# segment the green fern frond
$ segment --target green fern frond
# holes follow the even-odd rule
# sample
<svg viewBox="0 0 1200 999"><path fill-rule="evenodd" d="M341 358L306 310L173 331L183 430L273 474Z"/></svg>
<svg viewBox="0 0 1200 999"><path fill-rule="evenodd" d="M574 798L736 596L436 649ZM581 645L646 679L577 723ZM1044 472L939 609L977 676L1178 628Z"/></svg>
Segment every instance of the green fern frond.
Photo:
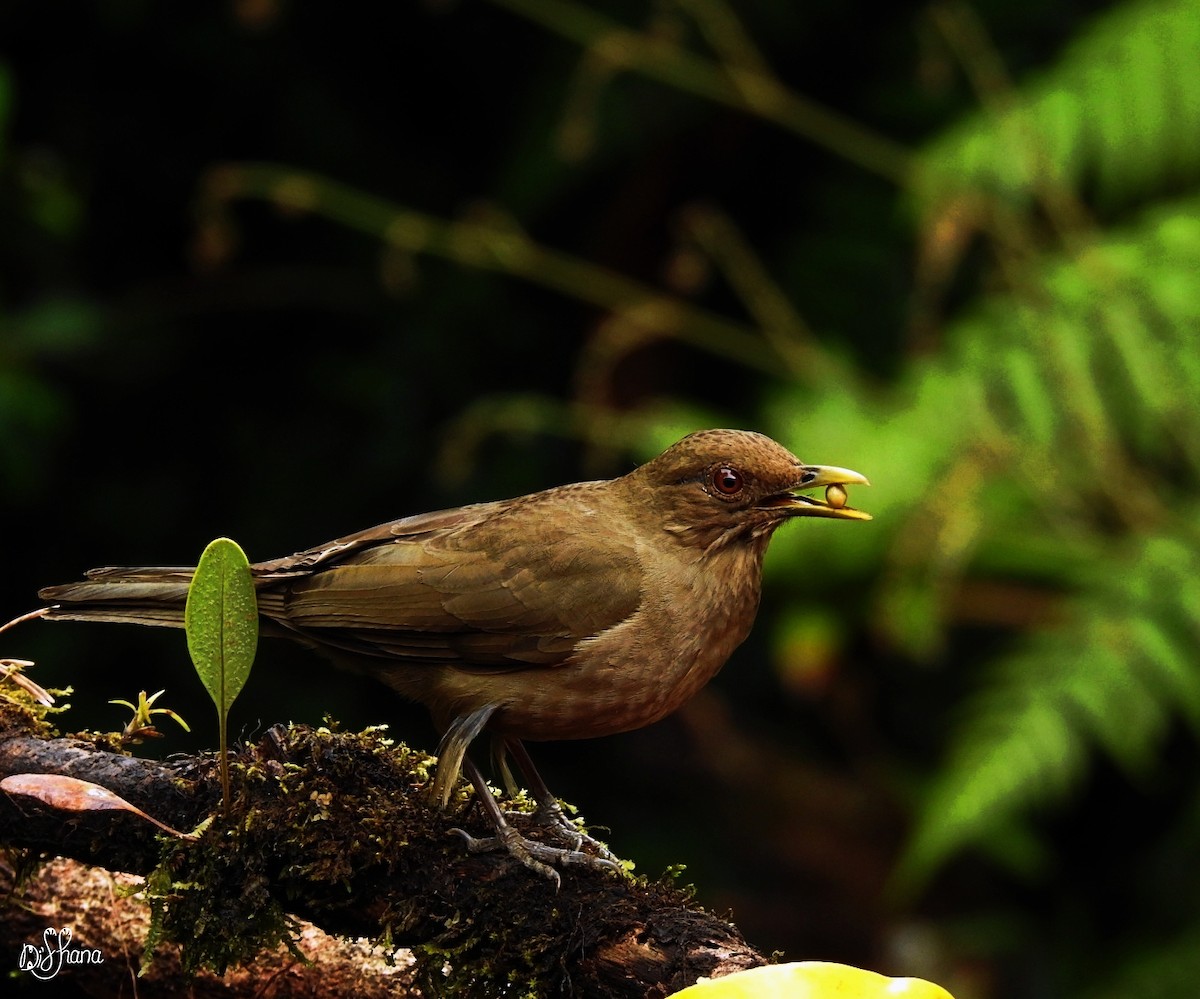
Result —
<svg viewBox="0 0 1200 999"><path fill-rule="evenodd" d="M919 371L879 435L895 448L868 469L880 484L898 477L924 494L902 513L880 602L881 615L918 656L939 649L927 619L988 556L1041 540L1074 554L1043 579L1067 593L1065 623L1030 636L1016 653L1000 660L968 707L945 766L922 806L916 831L897 877L917 885L948 857L971 844L1028 858L1030 811L1059 802L1078 784L1095 752L1105 753L1133 775L1153 767L1163 733L1176 717L1200 730L1200 509L1200 350L1200 201L1191 199L1158 208L1073 254L1044 259L1021 283L1022 293L993 296L950 328L945 351ZM1114 555L1114 515L1148 533L1125 541L1126 556ZM1039 571L1032 565L1009 564L1007 578L1030 579ZM913 452L936 459L912 463Z"/></svg>
<svg viewBox="0 0 1200 999"><path fill-rule="evenodd" d="M1200 582L1200 508L1194 508L1176 523L1175 532L1146 538L1115 573L1111 564L1098 569L1093 585L1070 603L1068 624L1030 638L1020 653L999 663L989 681L968 706L948 759L922 805L920 821L897 872L902 884L918 884L950 855L1025 816L1031 809L1059 800L1078 782L1094 749L1102 749L1133 775L1143 772L1153 761L1168 721L1180 714L1200 734Z"/></svg>
<svg viewBox="0 0 1200 999"><path fill-rule="evenodd" d="M1154 209L1133 225L1073 255L1039 262L1031 294L995 296L951 331L949 339L959 347L954 361L982 378L992 416L1003 432L1020 434L1024 446L1031 442L1058 453L1080 453L1102 463L1117 451L1138 456L1145 465L1186 463L1195 479L1200 470L1200 368L1195 339L1200 323L1200 199L1190 199Z"/></svg>
<svg viewBox="0 0 1200 999"><path fill-rule="evenodd" d="M1090 29L1060 56L1054 67L1019 88L1002 114L978 113L925 149L914 194L923 211L964 189L981 189L1025 203L1047 181L1076 190L1091 186L1102 203L1123 203L1200 179L1200 75L1197 71L1197 54L1200 50L1200 4L1195 0L1140 0L1119 6L1097 17Z"/></svg>
<svg viewBox="0 0 1200 999"><path fill-rule="evenodd" d="M884 397L844 383L820 393L785 389L768 408L768 429L807 457L811 440L870 475L874 485L853 498L876 517L877 525L838 537L838 560L821 574L846 576L884 560L874 621L887 639L921 660L936 657L960 580L988 560L988 572L1074 592L1087 585L1078 567L1106 555L1112 523L1165 524L1172 508L1200 491L1200 355L1200 199L1193 198L1158 207L1074 254L1047 255L1029 272L1021 294L995 294L950 326L942 353L911 369L905 381ZM795 580L797 565L810 566L823 555L828 538L821 529L782 532L772 547L768 568Z"/></svg>
<svg viewBox="0 0 1200 999"><path fill-rule="evenodd" d="M1020 291L992 296L951 326L942 352L911 368L903 382L886 395L842 382L819 393L782 389L767 409L770 430L799 449L813 439L872 478L873 487L854 496L878 520L836 540L837 561L827 565L829 545L819 529L781 532L770 557L789 586L812 579L869 571L878 584L875 622L912 655L934 658L963 580L975 576L1024 583L1065 594L1052 621L1017 643L1017 651L995 662L962 712L945 764L923 796L914 833L895 875L899 887L918 888L947 859L967 848L979 848L1012 869L1032 873L1048 858L1031 816L1064 803L1081 784L1098 754L1108 756L1136 779L1156 767L1165 732L1181 721L1200 737L1200 255L1200 198L1159 205L1083 247L1038 259L1014 284Z"/></svg>

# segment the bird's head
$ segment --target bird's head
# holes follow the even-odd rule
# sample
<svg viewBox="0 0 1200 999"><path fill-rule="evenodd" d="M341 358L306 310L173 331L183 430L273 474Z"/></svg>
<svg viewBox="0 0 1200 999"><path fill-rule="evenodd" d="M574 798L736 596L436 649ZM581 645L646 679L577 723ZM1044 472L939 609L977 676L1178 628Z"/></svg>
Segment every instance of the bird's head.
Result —
<svg viewBox="0 0 1200 999"><path fill-rule="evenodd" d="M707 549L743 539L764 542L781 523L795 517L815 517L870 521L870 515L846 505L845 485L868 485L867 477L845 468L806 464L777 442L759 433L734 430L709 430L692 433L625 477L641 498L647 510L666 530L694 545ZM800 494L802 490L826 489L825 498Z"/></svg>

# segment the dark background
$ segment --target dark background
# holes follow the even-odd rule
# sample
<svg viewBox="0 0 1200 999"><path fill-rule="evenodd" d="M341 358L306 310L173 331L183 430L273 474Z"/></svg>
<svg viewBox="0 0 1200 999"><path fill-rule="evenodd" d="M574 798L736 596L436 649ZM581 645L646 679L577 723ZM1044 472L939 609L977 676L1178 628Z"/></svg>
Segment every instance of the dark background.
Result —
<svg viewBox="0 0 1200 999"><path fill-rule="evenodd" d="M221 164L260 160L315 174L439 219L504 212L535 240L744 322L746 310L726 281L681 279L680 219L695 207L716 206L735 222L826 350L862 379L887 387L910 361L919 237L898 185L768 121L633 74L615 75L587 114L571 99L581 50L501 4L67 3L49 0L0 6L0 504L5 529L0 618L36 607L36 590L105 564L192 564L212 537L233 536L254 560L282 555L403 514L518 494L585 477L618 475L657 450L662 434L629 435L611 447L553 420L492 420L479 406L516 395L634 414L665 400L706 421L766 430L763 414L791 380L667 338L627 351L595 388L586 350L601 336L608 314L578 297L433 255L397 256L378 238L311 212L284 212L260 199L233 199L215 224L204 187ZM550 786L610 832L614 848L649 874L682 863L702 902L732 915L755 945L793 958L843 960L892 972L953 973L960 995L1052 995L996 985L1053 980L1032 948L999 973L990 954L1023 913L1093 880L1085 869L1051 883L1009 881L972 862L925 900L887 896L887 874L908 826L906 787L935 762L970 672L932 672L871 633L862 578L837 571L845 536L865 525L796 525L822 533L821 557L798 567L796 587L769 585L759 628L707 692L677 717L625 737L533 748ZM917 148L977 103L935 43L930 6L753 1L735 11L783 84L906 148ZM34 623L5 636L4 654L36 659L39 683L75 687L64 727L119 727L125 715L105 702L156 690L193 725L190 737L163 720L167 739L146 753L212 747L216 728L179 633ZM388 722L395 737L432 749L437 738L419 710L284 643L265 643L230 728L247 739L275 722L336 720L349 727ZM981 4L975 10L1012 76L1050 60L1103 4ZM1101 769L1097 812L1175 807L1169 786L1151 800ZM947 652L969 666L1011 639L988 623L958 628ZM827 614L786 648L777 621L797 593ZM808 460L860 468L865 457L816 440L786 440ZM703 53L702 35L670 5L654 8L663 34ZM971 254L945 295L948 314L987 279ZM988 896L1005 919L932 929ZM563 154L563 123L591 126L595 144L577 155ZM609 3L603 12L634 29L647 24L646 4ZM1086 810L1049 834L1070 843L1091 826ZM791 655L814 659L817 668L780 680L779 660Z"/></svg>

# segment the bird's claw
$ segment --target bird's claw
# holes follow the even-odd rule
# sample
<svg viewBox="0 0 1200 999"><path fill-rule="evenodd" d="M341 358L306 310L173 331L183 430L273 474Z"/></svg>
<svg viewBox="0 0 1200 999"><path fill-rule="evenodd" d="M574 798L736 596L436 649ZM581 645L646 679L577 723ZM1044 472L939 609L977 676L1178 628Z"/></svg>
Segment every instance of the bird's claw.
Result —
<svg viewBox="0 0 1200 999"><path fill-rule="evenodd" d="M527 867L554 882L557 890L561 885L561 876L550 864L562 866L581 865L624 875L624 870L607 849L603 849L606 856L598 856L579 850L553 846L524 837L513 827L507 824L497 830L495 837L475 838L459 827L449 830L462 838L469 853L480 853L504 850ZM579 834L582 841L593 842L590 837Z"/></svg>
<svg viewBox="0 0 1200 999"><path fill-rule="evenodd" d="M532 817L532 821L539 826L546 829L553 835L569 843L572 851L581 853L584 844L601 859L608 861L614 865L620 866L619 858L608 849L607 845L578 828L566 815L560 803L554 798L540 802Z"/></svg>

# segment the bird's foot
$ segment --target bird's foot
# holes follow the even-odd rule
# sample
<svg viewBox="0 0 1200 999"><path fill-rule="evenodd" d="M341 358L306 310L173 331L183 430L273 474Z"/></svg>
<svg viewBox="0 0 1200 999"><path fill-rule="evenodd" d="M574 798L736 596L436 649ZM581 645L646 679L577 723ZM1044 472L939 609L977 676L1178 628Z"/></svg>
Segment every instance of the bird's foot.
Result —
<svg viewBox="0 0 1200 999"><path fill-rule="evenodd" d="M600 858L620 866L619 858L611 852L605 843L596 839L578 827L566 814L560 802L554 798L547 798L539 801L538 805L531 817L533 822L556 838L568 843L572 851L580 853L585 845Z"/></svg>
<svg viewBox="0 0 1200 999"><path fill-rule="evenodd" d="M607 849L602 847L606 856L597 856L578 849L553 846L524 837L512 826L506 823L498 827L495 836L484 838L473 837L464 830L457 828L450 830L462 838L469 853L479 853L505 850L527 867L555 882L556 890L561 886L561 876L550 864L562 866L579 865L624 874L624 870ZM584 842L596 842L580 833L579 846Z"/></svg>
<svg viewBox="0 0 1200 999"><path fill-rule="evenodd" d="M559 802L549 792L538 776L536 782L538 807L532 814L509 813L516 821L518 816L533 823L567 846L555 846L525 837L510 823L496 801L491 790L475 764L464 757L461 765L476 789L476 799L488 815L496 834L486 838L475 838L458 827L451 830L463 839L469 853L477 853L504 850L526 866L554 882L557 890L561 885L561 876L550 864L562 866L579 865L626 875L626 869L606 846L584 833L568 820ZM584 852L583 846L591 847L596 853ZM532 771L532 765L525 754L527 764Z"/></svg>

